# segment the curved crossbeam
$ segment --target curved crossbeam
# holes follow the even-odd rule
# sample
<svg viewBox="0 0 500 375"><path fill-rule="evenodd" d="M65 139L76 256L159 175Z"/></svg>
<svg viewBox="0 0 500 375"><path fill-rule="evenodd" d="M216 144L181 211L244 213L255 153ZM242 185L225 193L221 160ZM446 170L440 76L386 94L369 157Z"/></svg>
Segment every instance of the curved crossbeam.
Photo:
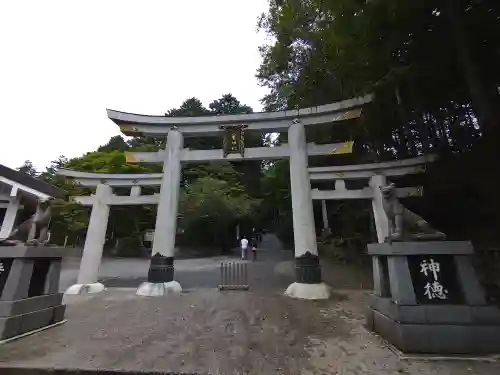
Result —
<svg viewBox="0 0 500 375"><path fill-rule="evenodd" d="M293 119L299 119L303 125L310 125L335 122L351 119L359 118L361 114L361 107L372 100L372 95L366 96L320 106L276 112L263 112L247 114L191 117L179 117L153 116L129 113L108 109L107 114L109 118L119 126L123 134L133 136L145 135L156 136L165 136L174 125L186 136L210 136L222 134L224 125L246 124L246 131L275 132L288 129Z"/></svg>
<svg viewBox="0 0 500 375"><path fill-rule="evenodd" d="M425 171L425 165L436 160L436 155L430 155L408 159L385 162L353 165L318 167L308 168L311 180L337 180L356 179L369 178L375 175L382 174L386 176L397 176L420 173Z"/></svg>

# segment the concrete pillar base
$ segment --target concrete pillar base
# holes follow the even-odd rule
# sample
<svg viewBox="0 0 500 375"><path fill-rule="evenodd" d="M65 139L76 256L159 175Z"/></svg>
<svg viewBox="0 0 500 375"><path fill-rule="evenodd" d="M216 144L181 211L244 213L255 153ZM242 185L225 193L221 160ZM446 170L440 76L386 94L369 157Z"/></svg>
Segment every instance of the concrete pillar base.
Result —
<svg viewBox="0 0 500 375"><path fill-rule="evenodd" d="M69 295L73 295L90 294L102 292L102 291L106 290L105 286L103 284L99 283L93 283L89 284L77 284L73 285L66 290L65 294Z"/></svg>
<svg viewBox="0 0 500 375"><path fill-rule="evenodd" d="M313 284L308 284L295 282L290 285L285 292L285 296L286 295L292 298L313 300L326 299L330 298L330 288L327 284L323 283Z"/></svg>
<svg viewBox="0 0 500 375"><path fill-rule="evenodd" d="M160 297L165 296L169 294L181 293L182 289L181 285L176 281L172 281L168 282L162 283L157 283L145 282L140 285L137 290L136 295L143 296L156 297Z"/></svg>

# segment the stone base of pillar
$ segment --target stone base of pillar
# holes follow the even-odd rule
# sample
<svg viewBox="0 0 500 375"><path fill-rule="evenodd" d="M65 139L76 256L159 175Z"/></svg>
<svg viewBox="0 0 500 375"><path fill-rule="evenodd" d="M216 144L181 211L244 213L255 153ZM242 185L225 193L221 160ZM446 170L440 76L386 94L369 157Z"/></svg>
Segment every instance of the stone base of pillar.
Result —
<svg viewBox="0 0 500 375"><path fill-rule="evenodd" d="M103 291L107 289L105 287L103 284L99 283L93 283L89 284L77 284L73 285L66 290L65 294L70 295L76 295L87 294L98 293Z"/></svg>
<svg viewBox="0 0 500 375"><path fill-rule="evenodd" d="M312 253L308 251L307 252L298 257L295 258L296 269L296 279L298 283L311 284L318 284L322 282L321 268L318 255Z"/></svg>
<svg viewBox="0 0 500 375"><path fill-rule="evenodd" d="M286 295L293 298L313 300L326 299L330 298L330 288L327 284L323 283L315 284L309 284L294 282L289 286L285 292L285 296Z"/></svg>
<svg viewBox="0 0 500 375"><path fill-rule="evenodd" d="M295 298L312 300L323 299L328 299L330 295L330 287L322 281L321 269L318 256L308 251L307 252L298 257L295 258L296 281L289 286L285 292L285 295Z"/></svg>
<svg viewBox="0 0 500 375"><path fill-rule="evenodd" d="M181 293L182 289L181 285L176 281L172 281L168 282L162 283L157 283L145 282L140 285L135 293L140 296L159 297L165 296L169 294Z"/></svg>
<svg viewBox="0 0 500 375"><path fill-rule="evenodd" d="M148 282L155 284L168 283L174 280L174 267L173 265L174 261L174 257L166 257L160 254L161 253L157 253L151 257L150 263L150 267L148 273Z"/></svg>

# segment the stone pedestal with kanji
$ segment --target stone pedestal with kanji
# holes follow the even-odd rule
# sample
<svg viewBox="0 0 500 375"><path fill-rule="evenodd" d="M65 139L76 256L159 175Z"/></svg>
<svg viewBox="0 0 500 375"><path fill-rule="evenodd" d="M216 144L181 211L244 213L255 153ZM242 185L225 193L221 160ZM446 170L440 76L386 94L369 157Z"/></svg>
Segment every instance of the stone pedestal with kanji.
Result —
<svg viewBox="0 0 500 375"><path fill-rule="evenodd" d="M487 305L483 289L480 285L471 262L473 248L471 242L459 241L437 241L435 242L403 242L368 244L368 252L373 258L374 290L370 297L370 305L367 317L367 326L403 352L414 353L445 354L488 354L500 352L500 309Z"/></svg>
<svg viewBox="0 0 500 375"><path fill-rule="evenodd" d="M0 342L4 340L51 326L64 320L65 306L62 301L63 294L59 292L59 283L62 257L66 249L59 247L41 247L20 245L8 247L0 247Z"/></svg>

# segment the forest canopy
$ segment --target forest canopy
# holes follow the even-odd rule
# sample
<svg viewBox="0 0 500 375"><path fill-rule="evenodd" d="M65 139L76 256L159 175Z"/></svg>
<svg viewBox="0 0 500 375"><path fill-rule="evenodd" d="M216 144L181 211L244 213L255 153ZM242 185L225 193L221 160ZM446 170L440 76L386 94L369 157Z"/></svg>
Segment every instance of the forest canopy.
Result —
<svg viewBox="0 0 500 375"><path fill-rule="evenodd" d="M330 140L355 140L354 155L322 160L324 164L358 163L407 158L425 154L436 154L440 157L417 182L424 185L424 198L406 202L410 208L455 239L467 239L483 245L497 243L500 220L500 199L495 190L499 183L494 167L500 159L497 143L500 138L500 3L496 0L431 0L409 1L383 0L270 0L268 10L259 19L257 28L271 36L272 42L261 47L262 62L256 74L257 82L270 91L262 100L266 112L325 104L373 92L375 100L366 108L361 119L348 125L308 131L308 142L326 143ZM243 162L239 163L217 162L206 164L188 164L183 169L180 223L192 244L222 249L235 244L234 225L241 224L243 228L260 227L275 231L287 242L293 241L288 162L283 160L272 163ZM70 185L54 173L61 166L77 170L118 173L161 172L161 165L126 164L124 151L156 151L165 146L161 139L123 138L117 135L95 151L71 160L62 157L40 174L28 160L19 170L60 186L71 195L82 191L81 187ZM155 207L114 207L110 219L108 238L138 241L143 231L154 227ZM358 236L371 239L370 224L359 227L356 223L371 223L370 205L333 202L330 206L330 222L335 236ZM190 116L251 113L253 109L239 101L228 93L206 107L195 97L185 100L179 108L167 110L166 116ZM62 236L84 237L88 217L87 210L61 201L54 225ZM247 139L247 146L258 146L287 141L285 133L276 138L263 134ZM220 148L220 139L199 138L187 141L187 148ZM320 216L316 215L317 226L321 225Z"/></svg>

